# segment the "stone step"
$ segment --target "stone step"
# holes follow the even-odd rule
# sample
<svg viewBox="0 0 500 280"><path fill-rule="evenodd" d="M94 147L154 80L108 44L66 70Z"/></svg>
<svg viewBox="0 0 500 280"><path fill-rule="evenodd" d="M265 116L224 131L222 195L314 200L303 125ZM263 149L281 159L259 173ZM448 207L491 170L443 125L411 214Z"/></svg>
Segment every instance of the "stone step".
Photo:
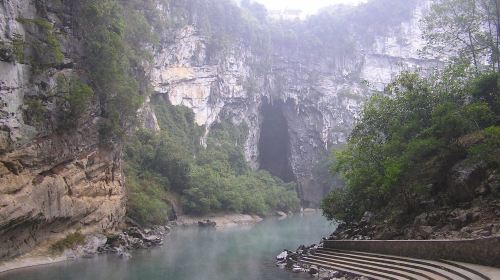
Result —
<svg viewBox="0 0 500 280"><path fill-rule="evenodd" d="M387 264L401 266L417 270L422 270L436 275L436 277L441 277L438 279L444 279L453 280L457 277L461 277L463 279L470 279L475 276L470 274L466 271L455 271L450 268L446 268L447 264L436 264L421 262L413 262L410 260L392 260L387 258L383 258L363 255L347 252L338 252L335 256L352 258L360 260L367 261L381 262ZM318 251L318 255L322 253L322 251Z"/></svg>
<svg viewBox="0 0 500 280"><path fill-rule="evenodd" d="M343 255L337 255L333 256L328 254L316 253L313 257L323 259L327 261L337 262L338 261L350 261L356 263L368 265L372 265L377 266L381 268L386 268L399 270L403 272L414 274L420 276L419 278L430 280L453 280L458 276L451 274L444 274L439 271L435 271L431 269L426 269L415 265L404 263L392 262L390 261L386 262L380 259L376 260L363 258L354 256L355 257L351 257ZM466 279L463 277L459 279Z"/></svg>
<svg viewBox="0 0 500 280"><path fill-rule="evenodd" d="M413 280L429 280L429 278L421 276L411 272L405 271L401 269L387 267L383 267L380 265L366 264L356 261L348 261L337 259L326 259L315 255L308 257L304 257L305 260L319 263L336 265L347 266L360 269L363 269L370 272L377 273L382 273L396 277L400 277L400 279Z"/></svg>
<svg viewBox="0 0 500 280"><path fill-rule="evenodd" d="M400 264L415 268L412 266L417 266L417 268L422 270L438 272L444 277L448 279L486 280L491 279L477 271L453 262L443 261L424 260L404 257L385 255L371 253L348 251L325 248L321 248L316 252L358 258L364 260L383 261L390 264Z"/></svg>
<svg viewBox="0 0 500 280"><path fill-rule="evenodd" d="M326 263L322 262L305 260L301 260L300 263L310 265L315 265L319 267L328 269L350 273L361 276L365 276L375 280L409 280L406 278L395 276L390 274L363 269L355 266L340 265L331 263Z"/></svg>

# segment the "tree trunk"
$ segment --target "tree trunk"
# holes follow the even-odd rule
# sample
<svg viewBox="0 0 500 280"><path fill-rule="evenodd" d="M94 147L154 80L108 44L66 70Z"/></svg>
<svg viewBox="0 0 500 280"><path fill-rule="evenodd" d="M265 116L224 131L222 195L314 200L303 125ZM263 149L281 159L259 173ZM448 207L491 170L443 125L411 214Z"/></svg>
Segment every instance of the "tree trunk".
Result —
<svg viewBox="0 0 500 280"><path fill-rule="evenodd" d="M496 25L496 48L497 68L500 73L500 9L499 0L492 0L495 4Z"/></svg>
<svg viewBox="0 0 500 280"><path fill-rule="evenodd" d="M474 43L473 35L472 30L472 25L476 18L476 4L474 1L472 8L472 22L468 25L467 29L467 33L470 45L470 48L472 53L475 70L477 74L479 73L478 62L477 58L476 49Z"/></svg>
<svg viewBox="0 0 500 280"><path fill-rule="evenodd" d="M474 43L472 37L472 33L469 28L468 33L469 40L471 52L473 57L473 61L476 73L478 73L478 64L476 52L474 45Z"/></svg>

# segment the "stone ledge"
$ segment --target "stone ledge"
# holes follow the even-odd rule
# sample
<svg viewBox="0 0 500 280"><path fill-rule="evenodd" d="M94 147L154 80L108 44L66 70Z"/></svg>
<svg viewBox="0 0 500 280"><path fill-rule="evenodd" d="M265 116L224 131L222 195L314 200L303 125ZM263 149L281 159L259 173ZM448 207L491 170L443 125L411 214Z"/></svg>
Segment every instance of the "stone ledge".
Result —
<svg viewBox="0 0 500 280"><path fill-rule="evenodd" d="M489 266L500 267L500 236L491 237L489 238L464 240L324 240L324 247L332 249L356 251L399 256L435 260L444 259L454 261L470 263Z"/></svg>

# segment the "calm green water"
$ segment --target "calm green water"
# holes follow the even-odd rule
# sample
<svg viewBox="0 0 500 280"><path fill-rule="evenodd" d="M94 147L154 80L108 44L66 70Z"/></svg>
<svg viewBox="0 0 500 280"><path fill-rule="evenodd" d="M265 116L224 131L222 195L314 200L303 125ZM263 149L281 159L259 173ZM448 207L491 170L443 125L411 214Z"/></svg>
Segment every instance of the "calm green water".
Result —
<svg viewBox="0 0 500 280"><path fill-rule="evenodd" d="M274 263L275 256L285 248L296 249L299 245L317 243L322 237L332 232L335 226L328 222L319 214L303 215L297 215L283 220L271 219L254 226L249 226L218 230L199 229L195 227L189 228L177 228L167 238L164 246L150 250L144 250L133 252L131 258L127 260L111 255L100 256L92 259L85 259L20 270L0 275L0 279L31 280L84 279L107 279L154 280L158 279L187 280L254 280L299 279L311 279L308 274L296 274L278 269Z"/></svg>

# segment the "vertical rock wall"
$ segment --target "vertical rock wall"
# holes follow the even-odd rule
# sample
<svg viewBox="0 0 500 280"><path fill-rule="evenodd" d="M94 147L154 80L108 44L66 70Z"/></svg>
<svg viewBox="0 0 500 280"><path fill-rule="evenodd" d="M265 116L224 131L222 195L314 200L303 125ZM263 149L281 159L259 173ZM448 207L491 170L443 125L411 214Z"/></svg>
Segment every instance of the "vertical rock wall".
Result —
<svg viewBox="0 0 500 280"><path fill-rule="evenodd" d="M0 259L19 255L46 241L64 237L69 232L79 230L84 233L98 231L111 231L117 228L123 220L125 213L125 192L121 176L121 155L118 149L100 147L98 129L99 109L96 103L87 110L76 128L58 131L57 98L54 94L58 77L76 73L72 67L80 57L78 40L71 35L70 15L63 10L58 10L48 1L5 0L0 3L0 206ZM36 28L28 29L18 21L22 18L28 19L43 18L54 24L54 33L59 34L68 34L61 41L61 47L65 57L63 62L59 65L35 71L31 61L21 61L15 58L13 52L13 43L20 38L28 45L28 36L37 37ZM26 45L25 51L30 52L32 46Z"/></svg>
<svg viewBox="0 0 500 280"><path fill-rule="evenodd" d="M235 123L246 122L249 128L249 135L245 147L247 161L255 168L259 168L259 141L263 119L261 109L263 97L272 102L279 101L285 105L279 107L287 121L290 143L289 160L293 174L299 184L299 193L305 207L317 207L322 198L329 190L329 186L321 185L313 175L313 168L323 159L331 148L345 143L365 100L372 92L382 90L397 74L404 70L423 68L434 65L436 61L420 57L417 51L424 45L418 23L428 5L425 0L414 11L412 19L392 28L388 33L375 36L375 40L371 43L358 42L355 53L347 56L339 56L327 61L321 57L306 58L295 57L276 51L273 58L272 73L254 73L249 64L256 59L250 50L242 46L235 47L227 54L222 63L216 65L210 64L206 54L207 45L203 36L192 26L187 26L178 32L173 44L162 46L155 57L155 65L152 70L153 83L156 93L167 95L174 105L184 105L193 109L196 115L196 123L205 126L207 133L212 125L223 116L231 118ZM252 80L257 88L250 88L246 85Z"/></svg>

